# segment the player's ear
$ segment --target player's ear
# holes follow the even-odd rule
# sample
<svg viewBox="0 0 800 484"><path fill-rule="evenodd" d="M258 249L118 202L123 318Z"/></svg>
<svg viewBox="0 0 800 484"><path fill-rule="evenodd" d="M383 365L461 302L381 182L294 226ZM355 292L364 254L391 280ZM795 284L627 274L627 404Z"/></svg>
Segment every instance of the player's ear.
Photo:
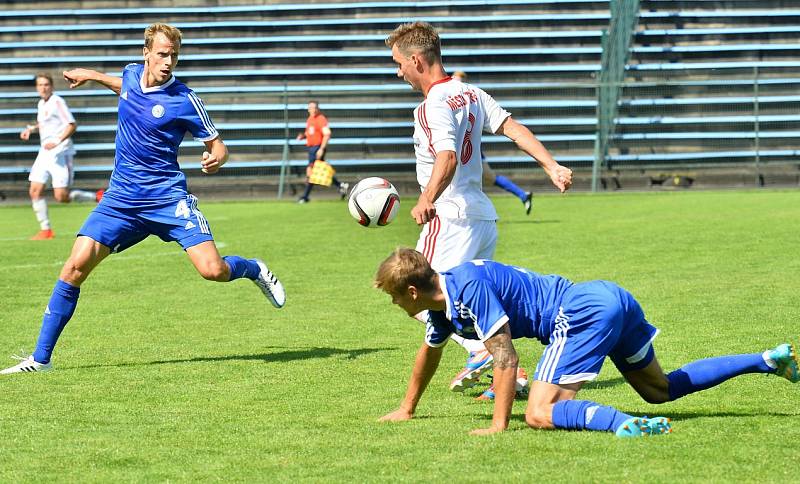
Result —
<svg viewBox="0 0 800 484"><path fill-rule="evenodd" d="M147 57L149 53L149 50L145 45L142 50L143 59L146 64L147 62Z"/></svg>
<svg viewBox="0 0 800 484"><path fill-rule="evenodd" d="M415 286L411 285L407 287L407 293L412 300L417 300L419 296L419 292L417 288Z"/></svg>

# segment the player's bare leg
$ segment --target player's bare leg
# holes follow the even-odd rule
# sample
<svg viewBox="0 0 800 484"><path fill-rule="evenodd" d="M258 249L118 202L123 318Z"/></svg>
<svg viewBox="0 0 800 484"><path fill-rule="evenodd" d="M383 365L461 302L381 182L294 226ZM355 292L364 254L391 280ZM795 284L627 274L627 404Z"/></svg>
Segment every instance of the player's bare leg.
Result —
<svg viewBox="0 0 800 484"><path fill-rule="evenodd" d="M282 284L261 259L246 259L236 256L221 257L215 243L211 241L206 241L186 249L187 254L197 270L205 279L220 282L226 282L244 277L252 280L275 307L280 308L285 304L286 298L285 290Z"/></svg>

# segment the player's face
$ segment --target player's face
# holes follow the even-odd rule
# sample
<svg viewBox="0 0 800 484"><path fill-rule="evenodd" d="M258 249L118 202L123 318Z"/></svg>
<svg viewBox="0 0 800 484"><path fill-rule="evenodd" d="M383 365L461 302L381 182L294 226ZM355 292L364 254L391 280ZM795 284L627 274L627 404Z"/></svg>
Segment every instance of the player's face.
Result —
<svg viewBox="0 0 800 484"><path fill-rule="evenodd" d="M421 307L416 288L412 291L408 290L400 294L389 294L392 298L392 303L402 308L410 317L415 317L413 316L428 308Z"/></svg>
<svg viewBox="0 0 800 484"><path fill-rule="evenodd" d="M320 110L317 103L309 103L307 108L309 115L313 117L314 116L318 115L320 112Z"/></svg>
<svg viewBox="0 0 800 484"><path fill-rule="evenodd" d="M45 100L49 99L52 94L53 90L52 85L48 79L43 77L36 78L36 87L37 91L41 98Z"/></svg>
<svg viewBox="0 0 800 484"><path fill-rule="evenodd" d="M392 56L393 60L397 66L397 77L401 78L410 84L413 89L421 90L418 71L414 55L407 57L401 53L395 44L392 48Z"/></svg>
<svg viewBox="0 0 800 484"><path fill-rule="evenodd" d="M162 33L157 33L154 38L151 50L145 47L143 52L149 84L153 86L161 85L169 80L178 61L178 51L173 43Z"/></svg>

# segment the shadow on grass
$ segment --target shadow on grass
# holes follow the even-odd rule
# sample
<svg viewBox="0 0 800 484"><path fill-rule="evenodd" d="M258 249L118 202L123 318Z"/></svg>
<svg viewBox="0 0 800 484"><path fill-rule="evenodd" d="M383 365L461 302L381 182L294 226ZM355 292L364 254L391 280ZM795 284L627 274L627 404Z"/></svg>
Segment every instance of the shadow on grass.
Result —
<svg viewBox="0 0 800 484"><path fill-rule="evenodd" d="M254 354L213 356L166 360L158 360L149 362L78 366L71 367L72 369L102 367L122 367L169 364L204 362L231 361L261 361L266 363L275 362L284 362L343 356L347 359L354 360L361 356L377 352L396 350L398 348L378 348L346 349L323 347L312 347L301 349L289 349L275 352ZM286 349L282 347L266 347L272 349Z"/></svg>

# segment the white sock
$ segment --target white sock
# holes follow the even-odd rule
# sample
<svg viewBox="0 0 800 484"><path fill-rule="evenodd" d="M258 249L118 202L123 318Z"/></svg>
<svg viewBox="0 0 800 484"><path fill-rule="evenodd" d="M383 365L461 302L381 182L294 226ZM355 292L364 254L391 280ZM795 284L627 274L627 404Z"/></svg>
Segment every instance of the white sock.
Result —
<svg viewBox="0 0 800 484"><path fill-rule="evenodd" d="M96 193L82 190L73 190L69 192L69 197L71 201L80 202L92 202L96 201Z"/></svg>
<svg viewBox="0 0 800 484"><path fill-rule="evenodd" d="M762 357L767 365L773 369L777 369L778 365L777 364L773 359L769 357L769 349L762 354Z"/></svg>
<svg viewBox="0 0 800 484"><path fill-rule="evenodd" d="M462 346L465 350L471 353L484 350L486 349L483 343L478 340L466 339L462 337L455 334L451 334L450 338L455 342Z"/></svg>
<svg viewBox="0 0 800 484"><path fill-rule="evenodd" d="M46 199L42 198L32 201L32 206L35 213L37 219L40 224L41 230L50 230L50 224L48 215L48 211Z"/></svg>

